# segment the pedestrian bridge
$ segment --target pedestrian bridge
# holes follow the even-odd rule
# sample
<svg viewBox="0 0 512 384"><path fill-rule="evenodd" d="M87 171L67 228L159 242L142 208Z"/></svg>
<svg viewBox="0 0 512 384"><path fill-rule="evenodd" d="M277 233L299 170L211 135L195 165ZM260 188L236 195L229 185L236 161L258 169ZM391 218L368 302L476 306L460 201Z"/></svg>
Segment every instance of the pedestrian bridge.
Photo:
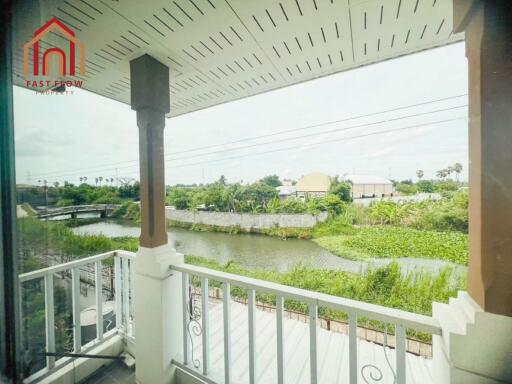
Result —
<svg viewBox="0 0 512 384"><path fill-rule="evenodd" d="M38 212L37 216L41 219L54 217L68 215L72 218L76 218L78 214L85 213L99 213L101 217L106 217L112 213L119 205L113 204L95 204L93 205L83 205L69 206L49 209Z"/></svg>

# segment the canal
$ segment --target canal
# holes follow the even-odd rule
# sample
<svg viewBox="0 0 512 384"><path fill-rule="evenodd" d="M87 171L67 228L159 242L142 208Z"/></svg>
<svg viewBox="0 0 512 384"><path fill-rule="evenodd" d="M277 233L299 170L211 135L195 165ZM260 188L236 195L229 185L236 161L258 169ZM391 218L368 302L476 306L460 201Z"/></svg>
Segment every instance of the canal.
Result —
<svg viewBox="0 0 512 384"><path fill-rule="evenodd" d="M403 272L420 269L431 272L436 272L447 266L454 267L458 270L464 271L465 267L441 260L414 258L386 259L371 259L367 261L356 261L337 256L325 250L312 241L292 239L284 240L279 238L254 234L239 234L233 235L215 232L200 232L177 228L170 228L168 232L169 240L176 248L180 252L187 255L201 256L224 264L230 261L235 262L246 268L253 269L270 269L282 272L299 265L315 268L344 270L345 271L359 273L370 265L377 266L382 266L394 261L400 264ZM74 232L78 234L101 234L111 237L130 236L139 237L140 229L131 222L112 220L107 219L91 224L84 225L73 228Z"/></svg>

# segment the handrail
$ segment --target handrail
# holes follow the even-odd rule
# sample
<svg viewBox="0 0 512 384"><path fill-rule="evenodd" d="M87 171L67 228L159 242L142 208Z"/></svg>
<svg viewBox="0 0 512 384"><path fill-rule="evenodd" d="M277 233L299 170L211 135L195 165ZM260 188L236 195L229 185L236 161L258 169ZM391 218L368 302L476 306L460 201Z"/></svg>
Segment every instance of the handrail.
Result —
<svg viewBox="0 0 512 384"><path fill-rule="evenodd" d="M104 287L104 278L102 261L112 257L114 264L108 275L115 285L111 292L115 307L115 329L110 330L116 333L121 332L127 337L134 337L134 322L133 309L134 281L133 277L134 269L133 264L135 257L135 253L122 250L115 250L18 275L21 289L24 283L36 279L41 279L43 283L46 343L45 349L48 353L46 359L46 366L29 377L24 381L31 382L47 376L69 363L70 359L62 358L56 361L55 330L54 288L54 275L59 272L71 271L72 327L68 330L72 330L73 352L76 355L88 350L91 345L97 345L103 342L110 336L111 332L104 329L104 313L103 309L104 301L103 291ZM83 276L81 275L85 266L93 267L92 280L87 276L87 282L91 281L95 288L96 318L96 336L94 341L82 340L82 332L80 300L80 286ZM91 269L84 271L90 274ZM83 345L83 341L88 343Z"/></svg>
<svg viewBox="0 0 512 384"><path fill-rule="evenodd" d="M350 315L363 316L375 320L402 325L405 327L428 333L435 335L442 335L442 330L437 320L431 317L401 310L330 295L284 285L252 278L209 269L188 264L170 265L172 270L227 283L240 287L282 296L286 298L299 300L311 304L345 312Z"/></svg>
<svg viewBox="0 0 512 384"><path fill-rule="evenodd" d="M81 267L88 264L94 263L94 262L117 256L127 258L136 258L134 253L122 250L115 250L92 256L71 261L66 263L60 264L45 268L25 273L19 275L19 279L20 283L39 278L41 278L49 274L52 274L72 269Z"/></svg>

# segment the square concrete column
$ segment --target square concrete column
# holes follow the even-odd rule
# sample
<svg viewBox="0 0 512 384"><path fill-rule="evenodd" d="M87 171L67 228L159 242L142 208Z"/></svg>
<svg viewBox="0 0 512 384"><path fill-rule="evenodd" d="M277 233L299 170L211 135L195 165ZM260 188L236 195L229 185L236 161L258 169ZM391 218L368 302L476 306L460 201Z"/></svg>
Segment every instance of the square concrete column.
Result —
<svg viewBox="0 0 512 384"><path fill-rule="evenodd" d="M169 81L169 68L149 55L144 55L130 62L131 92L131 106L137 113L137 124L139 128L140 183L141 197L141 228L140 245L135 261L135 283L134 287L135 317L135 335L136 381L141 384L159 384L174 382L174 369L170 361L178 358L182 350L182 301L181 274L170 269L171 264L183 264L183 255L178 254L167 242L165 211L165 187L164 136L165 116L170 110Z"/></svg>
<svg viewBox="0 0 512 384"><path fill-rule="evenodd" d="M443 336L434 336L433 345L434 371L437 375L436 384L492 384L512 382L512 2L505 0L454 0L454 32L465 32L466 47L469 69L469 228L470 253L468 279L468 293L461 292L447 304L433 303L433 315L441 324Z"/></svg>
<svg viewBox="0 0 512 384"><path fill-rule="evenodd" d="M455 4L454 14L456 31L465 31L466 47L469 69L469 189L470 198L469 225L470 256L468 282L470 295L485 311L497 314L512 316L512 3L506 0L486 1L457 0Z"/></svg>

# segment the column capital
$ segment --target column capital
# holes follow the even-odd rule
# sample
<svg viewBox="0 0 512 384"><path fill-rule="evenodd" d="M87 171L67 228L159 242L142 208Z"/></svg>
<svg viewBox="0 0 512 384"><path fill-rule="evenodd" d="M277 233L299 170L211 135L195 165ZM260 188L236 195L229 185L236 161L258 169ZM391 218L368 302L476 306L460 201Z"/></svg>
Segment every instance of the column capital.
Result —
<svg viewBox="0 0 512 384"><path fill-rule="evenodd" d="M473 16L476 9L482 4L482 0L453 0L453 27L454 33L459 33L464 31L470 22Z"/></svg>
<svg viewBox="0 0 512 384"><path fill-rule="evenodd" d="M130 61L131 102L131 109L138 111L144 109L150 109L165 114L170 112L169 72L169 68L158 60L147 54L143 55Z"/></svg>

